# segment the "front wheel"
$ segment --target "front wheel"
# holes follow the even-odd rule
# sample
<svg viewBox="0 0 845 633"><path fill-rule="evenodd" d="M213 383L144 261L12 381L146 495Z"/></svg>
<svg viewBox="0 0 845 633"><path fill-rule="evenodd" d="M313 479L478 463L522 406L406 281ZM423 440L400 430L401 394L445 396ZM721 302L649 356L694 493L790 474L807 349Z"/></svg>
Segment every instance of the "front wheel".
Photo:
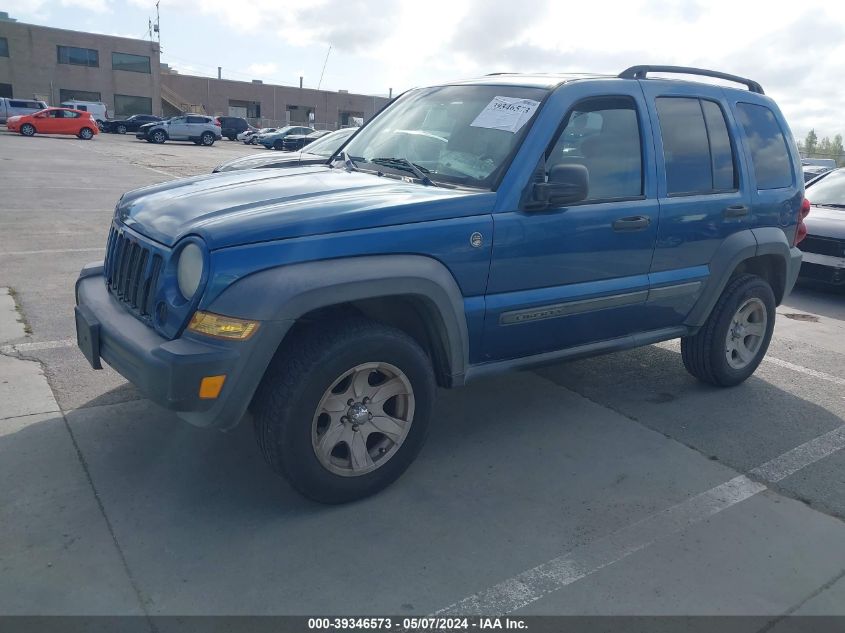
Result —
<svg viewBox="0 0 845 633"><path fill-rule="evenodd" d="M151 142L158 144L162 144L166 141L167 135L163 130L155 130L150 136Z"/></svg>
<svg viewBox="0 0 845 633"><path fill-rule="evenodd" d="M724 387L737 385L750 377L762 361L770 342L774 327L776 310L774 294L767 281L756 275L744 274L729 282L701 330L695 335L681 339L682 360L688 372L703 382Z"/></svg>
<svg viewBox="0 0 845 633"><path fill-rule="evenodd" d="M127 128L126 126L121 124L117 126L116 131L119 134L126 134L127 132Z"/></svg>
<svg viewBox="0 0 845 633"><path fill-rule="evenodd" d="M392 483L403 473L418 454L426 437L436 387L430 360L416 341L402 331L362 318L322 324L294 335L294 341L279 352L266 372L252 405L257 439L266 461L304 495L323 503L343 503L373 494Z"/></svg>
<svg viewBox="0 0 845 633"><path fill-rule="evenodd" d="M35 135L36 131L35 127L32 124L26 123L20 128L20 132L22 135L30 137Z"/></svg>
<svg viewBox="0 0 845 633"><path fill-rule="evenodd" d="M78 136L84 140L90 140L93 138L94 134L93 130L86 127L81 129Z"/></svg>
<svg viewBox="0 0 845 633"><path fill-rule="evenodd" d="M273 146L272 146L274 150L281 151L283 148L283 142L280 140L276 140L273 144Z"/></svg>

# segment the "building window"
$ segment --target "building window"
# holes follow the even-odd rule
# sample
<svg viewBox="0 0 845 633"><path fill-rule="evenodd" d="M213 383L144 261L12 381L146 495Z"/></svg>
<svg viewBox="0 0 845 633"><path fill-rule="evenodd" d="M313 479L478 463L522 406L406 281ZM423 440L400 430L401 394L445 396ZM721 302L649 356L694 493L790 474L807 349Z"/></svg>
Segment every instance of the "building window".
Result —
<svg viewBox="0 0 845 633"><path fill-rule="evenodd" d="M256 119L261 117L261 102L251 101L229 100L229 116L245 118L251 118Z"/></svg>
<svg viewBox="0 0 845 633"><path fill-rule="evenodd" d="M99 67L99 55L97 50L67 46L57 45L57 63L63 64L77 65L91 67Z"/></svg>
<svg viewBox="0 0 845 633"><path fill-rule="evenodd" d="M13 94L12 85L5 83L0 83L0 98L12 98Z"/></svg>
<svg viewBox="0 0 845 633"><path fill-rule="evenodd" d="M339 113L339 123L341 127L355 126L359 126L363 125L364 115L362 112L348 112L344 111Z"/></svg>
<svg viewBox="0 0 845 633"><path fill-rule="evenodd" d="M287 122L291 125L299 125L310 126L314 119L314 109L308 106L296 105L288 105L286 108Z"/></svg>
<svg viewBox="0 0 845 633"><path fill-rule="evenodd" d="M127 116L135 114L152 114L152 98L146 97L114 94L114 101L115 116Z"/></svg>
<svg viewBox="0 0 845 633"><path fill-rule="evenodd" d="M9 57L9 51L8 40L4 37L0 37L0 57Z"/></svg>
<svg viewBox="0 0 845 633"><path fill-rule="evenodd" d="M112 52L112 69L119 70L151 74L150 57L141 55L127 54L129 53Z"/></svg>
<svg viewBox="0 0 845 633"><path fill-rule="evenodd" d="M60 102L75 101L80 101L101 102L101 93L97 92L69 89L60 89Z"/></svg>

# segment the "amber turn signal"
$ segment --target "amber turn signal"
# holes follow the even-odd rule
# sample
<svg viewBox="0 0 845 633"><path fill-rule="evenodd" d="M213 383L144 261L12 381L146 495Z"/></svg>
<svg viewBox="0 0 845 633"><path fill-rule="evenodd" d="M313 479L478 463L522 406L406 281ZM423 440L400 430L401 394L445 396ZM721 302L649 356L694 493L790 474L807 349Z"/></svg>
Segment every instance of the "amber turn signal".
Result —
<svg viewBox="0 0 845 633"><path fill-rule="evenodd" d="M216 399L221 391L226 378L225 374L224 375L208 376L202 379L199 390L199 399Z"/></svg>
<svg viewBox="0 0 845 633"><path fill-rule="evenodd" d="M247 340L259 326L258 322L229 317L207 312L197 311L192 317L187 329L194 332L208 336L234 340Z"/></svg>

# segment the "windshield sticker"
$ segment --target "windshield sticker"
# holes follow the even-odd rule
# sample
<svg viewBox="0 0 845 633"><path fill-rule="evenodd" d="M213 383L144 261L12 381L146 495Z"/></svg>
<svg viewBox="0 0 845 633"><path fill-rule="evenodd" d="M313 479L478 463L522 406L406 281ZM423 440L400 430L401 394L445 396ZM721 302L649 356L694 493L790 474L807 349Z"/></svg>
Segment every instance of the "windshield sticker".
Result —
<svg viewBox="0 0 845 633"><path fill-rule="evenodd" d="M496 96L479 114L471 124L472 127L477 127L507 131L513 133L517 132L531 117L539 105L538 101L520 98Z"/></svg>

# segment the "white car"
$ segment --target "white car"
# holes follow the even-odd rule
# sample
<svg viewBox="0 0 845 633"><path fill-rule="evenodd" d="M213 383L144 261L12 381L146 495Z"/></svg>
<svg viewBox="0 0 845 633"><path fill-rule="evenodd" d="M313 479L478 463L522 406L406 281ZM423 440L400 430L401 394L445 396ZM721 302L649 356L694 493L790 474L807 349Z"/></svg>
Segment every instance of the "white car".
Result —
<svg viewBox="0 0 845 633"><path fill-rule="evenodd" d="M278 128L263 128L258 130L248 130L238 135L237 139L242 141L244 144L255 145L260 134L268 134L276 131Z"/></svg>
<svg viewBox="0 0 845 633"><path fill-rule="evenodd" d="M101 102L97 102L74 100L68 100L61 103L61 107L73 109L88 112L101 127L108 118L107 108L105 104Z"/></svg>

